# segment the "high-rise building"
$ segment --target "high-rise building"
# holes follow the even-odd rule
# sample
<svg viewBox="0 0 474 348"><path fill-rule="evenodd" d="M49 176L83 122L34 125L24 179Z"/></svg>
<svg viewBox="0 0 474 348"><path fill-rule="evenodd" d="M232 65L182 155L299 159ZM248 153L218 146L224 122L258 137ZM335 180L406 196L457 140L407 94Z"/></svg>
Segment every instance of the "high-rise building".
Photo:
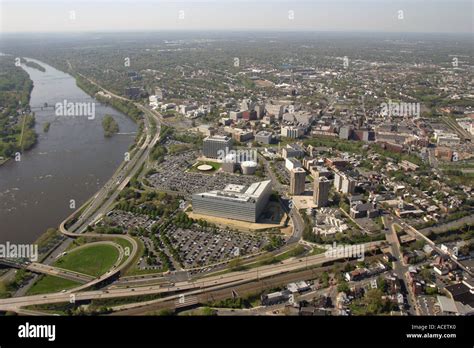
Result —
<svg viewBox="0 0 474 348"><path fill-rule="evenodd" d="M328 202L329 193L331 185L331 181L324 177L319 177L319 180L315 180L314 182L314 186L313 197L314 202L318 208L321 207L327 206Z"/></svg>
<svg viewBox="0 0 474 348"><path fill-rule="evenodd" d="M265 110L265 105L263 104L256 104L254 108L254 112L255 110L257 114L257 118L260 119L264 116Z"/></svg>
<svg viewBox="0 0 474 348"><path fill-rule="evenodd" d="M354 194L357 182L357 181L351 177L345 175L342 181L341 192L345 194Z"/></svg>
<svg viewBox="0 0 474 348"><path fill-rule="evenodd" d="M225 157L232 148L232 140L230 137L224 136L215 135L215 136L205 138L203 142L203 154L205 157L218 159L221 156Z"/></svg>
<svg viewBox="0 0 474 348"><path fill-rule="evenodd" d="M340 192L346 194L354 194L357 183L356 180L345 173L337 170L335 170L334 179L334 186L337 192Z"/></svg>
<svg viewBox="0 0 474 348"><path fill-rule="evenodd" d="M304 169L302 168L293 168L290 172L290 189L289 193L292 195L300 195L304 193L305 189L305 181L306 173Z"/></svg>
<svg viewBox="0 0 474 348"><path fill-rule="evenodd" d="M342 179L342 175L339 171L335 171L334 177L334 181L333 181L335 189L339 192L341 190L343 178Z"/></svg>
<svg viewBox="0 0 474 348"><path fill-rule="evenodd" d="M266 104L265 107L266 112L267 110L267 114L270 114L275 115L276 118L281 119L281 118L283 114L283 109L284 109L283 105L277 104L278 105L272 104Z"/></svg>

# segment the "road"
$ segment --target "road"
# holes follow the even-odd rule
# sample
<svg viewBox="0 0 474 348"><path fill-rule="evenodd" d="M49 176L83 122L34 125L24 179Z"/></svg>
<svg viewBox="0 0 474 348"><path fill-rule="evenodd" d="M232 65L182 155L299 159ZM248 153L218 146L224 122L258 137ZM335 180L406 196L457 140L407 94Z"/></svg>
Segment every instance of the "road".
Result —
<svg viewBox="0 0 474 348"><path fill-rule="evenodd" d="M106 298L127 297L131 296L157 294L172 293L187 291L187 295L192 295L204 293L210 288L212 289L239 285L254 281L258 281L279 275L319 265L344 258L345 257L328 257L324 254L319 254L298 259L296 258L287 259L277 264L257 267L246 271L235 272L198 279L192 279L178 283L165 286L156 285L152 286L89 291L77 292L95 284L89 283L80 287L63 292L57 293L10 298L0 300L0 310L7 311L17 311L24 306L54 303L68 302L74 293L76 301ZM380 247L383 242L372 242L363 244L365 252L370 252ZM117 271L109 271L108 274L102 276L96 279L93 283L97 283L105 279L112 273Z"/></svg>
<svg viewBox="0 0 474 348"><path fill-rule="evenodd" d="M400 250L400 245L397 234L396 229L399 225L389 218L384 217L385 224L388 229L386 234L386 238L390 245L391 253L395 259L393 262L393 270L398 278L403 282L405 292L407 295L407 301L409 306L408 311L411 315L417 314L417 302L415 296L411 290L409 286L408 276L407 275L408 269L407 265L404 264L402 254Z"/></svg>
<svg viewBox="0 0 474 348"><path fill-rule="evenodd" d="M278 192L283 198L279 198L281 205L292 221L293 225L293 232L291 237L287 240L287 244L291 244L296 243L300 241L302 237L304 228L304 222L296 207L288 207L288 204L284 200L290 200L285 195L287 188L281 184L272 169L268 161L264 156L260 155L260 159L263 163L266 171L269 175L272 182L272 186L274 190Z"/></svg>
<svg viewBox="0 0 474 348"><path fill-rule="evenodd" d="M399 219L394 216L394 220L402 227L403 227L407 234L411 235L417 239L423 240L432 247L434 251L440 255L444 254L450 258L452 262L456 263L458 267L468 274L472 277L474 276L474 273L470 270L466 268L463 264L456 259L452 257L452 255L444 251L437 247L435 243L422 233L410 225Z"/></svg>
<svg viewBox="0 0 474 348"><path fill-rule="evenodd" d="M62 222L59 229L61 233L68 237L75 238L80 235L89 237L110 239L113 238L119 238L127 240L133 246L129 256L124 262L105 274L75 289L76 291L81 290L101 282L118 274L132 262L138 249L138 245L135 239L127 235L104 235L93 233L84 233L87 227L97 223L112 207L121 191L125 188L133 177L138 174L142 166L148 159L149 155L153 148L160 139L161 121L161 115L154 113L139 103L135 103L135 106L143 112L145 131L143 136L145 139L140 147L130 154L130 159L123 162L111 178L93 197L70 216ZM116 98L123 100L130 101L126 98L117 95L103 88L93 81L81 74L78 74L93 84L100 88L105 92ZM76 218L77 212L81 212L79 216L72 226L66 228L66 224L72 219ZM155 134L152 133L153 128L150 123L150 119L154 119L156 126ZM141 140L136 143L140 144Z"/></svg>
<svg viewBox="0 0 474 348"><path fill-rule="evenodd" d="M54 276L63 278L82 283L87 283L93 281L95 277L88 275L68 270L39 263L34 262L30 264L26 267L27 270L36 273L40 273Z"/></svg>

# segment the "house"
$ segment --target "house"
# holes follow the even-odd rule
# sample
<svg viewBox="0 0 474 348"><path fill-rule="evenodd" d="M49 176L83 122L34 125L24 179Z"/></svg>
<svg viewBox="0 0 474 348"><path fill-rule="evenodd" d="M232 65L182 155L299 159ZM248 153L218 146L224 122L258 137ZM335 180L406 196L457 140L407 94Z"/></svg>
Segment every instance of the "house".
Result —
<svg viewBox="0 0 474 348"><path fill-rule="evenodd" d="M361 280L366 277L367 277L369 273L367 269L365 268L359 268L350 272L346 272L344 275L344 276L347 281L357 281Z"/></svg>

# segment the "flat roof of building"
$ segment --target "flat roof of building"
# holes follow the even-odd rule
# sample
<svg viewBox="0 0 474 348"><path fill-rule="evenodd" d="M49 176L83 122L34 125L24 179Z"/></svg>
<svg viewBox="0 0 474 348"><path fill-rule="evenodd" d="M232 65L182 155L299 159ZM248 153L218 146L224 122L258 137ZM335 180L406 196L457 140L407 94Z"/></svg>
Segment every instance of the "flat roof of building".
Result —
<svg viewBox="0 0 474 348"><path fill-rule="evenodd" d="M221 135L213 135L215 136L210 136L204 139L204 141L208 140L217 141L227 141L231 140L231 138L227 136Z"/></svg>
<svg viewBox="0 0 474 348"><path fill-rule="evenodd" d="M271 185L271 180L254 183L247 187L246 186L231 184L227 185L223 190L216 190L198 194L202 196L211 197L218 199L243 202L257 201L263 193L268 186Z"/></svg>

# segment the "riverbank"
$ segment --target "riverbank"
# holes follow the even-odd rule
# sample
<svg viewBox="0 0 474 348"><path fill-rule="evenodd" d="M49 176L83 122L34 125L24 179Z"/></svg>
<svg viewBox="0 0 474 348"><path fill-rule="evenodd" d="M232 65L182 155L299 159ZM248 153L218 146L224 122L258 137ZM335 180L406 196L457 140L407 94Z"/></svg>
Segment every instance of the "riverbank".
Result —
<svg viewBox="0 0 474 348"><path fill-rule="evenodd" d="M4 164L6 164L10 159L11 158L6 158L4 159L0 159L0 167Z"/></svg>
<svg viewBox="0 0 474 348"><path fill-rule="evenodd" d="M35 130L35 115L31 111L30 101L32 92L34 85L32 80L27 72L24 68L17 65L14 57L6 55L0 55L0 71L2 71L2 78L0 81L0 105L2 106L0 112L0 134L3 134L0 140L0 166L6 163L9 158L15 157L17 153L21 153L32 148L36 144L37 138L37 134Z"/></svg>
<svg viewBox="0 0 474 348"><path fill-rule="evenodd" d="M20 162L12 161L2 161L0 177L0 219L2 226L0 236L0 243L8 240L13 243L30 244L42 236L49 228L57 226L64 218L69 215L74 204L78 206L95 194L110 178L124 160L124 155L134 143L134 138L139 128L132 118L112 107L92 98L76 85L76 81L71 75L66 74L43 62L36 61L45 67L46 73L24 66L34 84L30 103L35 110L36 122L35 127L38 137L37 145L22 155ZM42 108L44 104L53 105L65 99L74 102L95 103L96 117L92 119L81 117L61 117L56 115L53 108ZM101 123L105 114L111 114L119 125L121 133L109 138L104 137ZM44 132L44 123L51 123L51 131Z"/></svg>

